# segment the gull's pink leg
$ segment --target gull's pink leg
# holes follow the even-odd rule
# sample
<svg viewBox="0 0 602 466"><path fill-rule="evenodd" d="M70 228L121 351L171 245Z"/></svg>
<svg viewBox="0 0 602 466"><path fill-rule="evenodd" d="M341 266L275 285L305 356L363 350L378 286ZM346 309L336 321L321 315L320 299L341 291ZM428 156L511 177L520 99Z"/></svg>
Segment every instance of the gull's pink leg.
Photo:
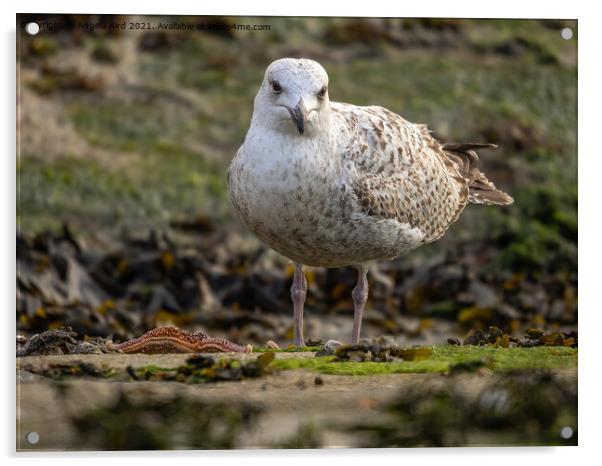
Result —
<svg viewBox="0 0 602 466"><path fill-rule="evenodd" d="M358 266L357 265L358 275L358 280L356 285L352 292L352 296L354 303L354 321L352 335L352 344L357 344L359 340L364 309L368 296L368 284L367 277L368 267L363 264Z"/></svg>
<svg viewBox="0 0 602 466"><path fill-rule="evenodd" d="M297 346L305 346L303 335L303 312L307 289L307 282L301 264L297 263L296 262L293 283L291 289L291 296L293 301L294 311L294 344Z"/></svg>

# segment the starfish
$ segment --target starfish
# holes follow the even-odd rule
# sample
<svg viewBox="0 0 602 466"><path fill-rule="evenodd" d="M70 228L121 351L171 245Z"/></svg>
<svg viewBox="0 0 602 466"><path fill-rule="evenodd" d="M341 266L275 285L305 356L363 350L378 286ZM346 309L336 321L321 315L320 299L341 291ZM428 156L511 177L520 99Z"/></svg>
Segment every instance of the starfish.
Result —
<svg viewBox="0 0 602 466"><path fill-rule="evenodd" d="M216 352L252 352L252 346L248 345L244 347L223 338L214 338L202 331L192 332L186 331L173 326L166 326L153 329L141 336L131 340L117 344L108 343L107 347L127 353L146 353L150 354L167 353L193 353Z"/></svg>
<svg viewBox="0 0 602 466"><path fill-rule="evenodd" d="M265 244L296 263L291 293L293 302L294 344L303 347L303 312L307 289L303 266L322 267L354 266L358 271L357 284L353 290L354 318L351 342L359 342L363 312L368 298L368 270L373 261L394 259L421 246L438 240L457 219L468 204L509 205L514 200L494 185L479 169L476 150L496 147L490 143L443 144L436 140L425 125L411 123L390 110L376 106L364 107L330 101L328 92L329 78L323 67L313 60L284 58L269 65L255 100L250 127L228 170L228 189L233 206L243 221Z"/></svg>

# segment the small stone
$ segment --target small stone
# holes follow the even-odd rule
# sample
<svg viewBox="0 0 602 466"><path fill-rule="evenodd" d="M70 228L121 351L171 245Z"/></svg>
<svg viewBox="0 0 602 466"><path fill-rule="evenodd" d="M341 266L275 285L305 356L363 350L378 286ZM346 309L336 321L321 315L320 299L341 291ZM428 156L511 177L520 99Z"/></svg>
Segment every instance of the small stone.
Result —
<svg viewBox="0 0 602 466"><path fill-rule="evenodd" d="M336 349L337 348L343 345L343 343L339 341L335 340L329 340L325 343L324 347L330 350L331 350L335 351Z"/></svg>
<svg viewBox="0 0 602 466"><path fill-rule="evenodd" d="M65 343L69 351L69 354L102 354L103 352L99 346L89 342L79 342L75 345L71 345L70 343Z"/></svg>
<svg viewBox="0 0 602 466"><path fill-rule="evenodd" d="M459 338L454 337L451 337L447 338L447 343L450 345L458 345L458 346L462 345L462 343Z"/></svg>
<svg viewBox="0 0 602 466"><path fill-rule="evenodd" d="M324 384L324 380L320 376L316 376L314 379L314 384L318 386L320 386Z"/></svg>
<svg viewBox="0 0 602 466"><path fill-rule="evenodd" d="M310 339L305 342L305 346L309 347L313 347L320 346L323 344L322 340L316 340Z"/></svg>
<svg viewBox="0 0 602 466"><path fill-rule="evenodd" d="M384 348L389 348L396 347L397 345L395 340L394 337L387 335L383 335L371 341L369 340L366 341L367 344L373 343L381 346Z"/></svg>
<svg viewBox="0 0 602 466"><path fill-rule="evenodd" d="M272 340L268 340L270 341L267 341L266 345L268 348L277 350L280 349L279 345L275 342Z"/></svg>
<svg viewBox="0 0 602 466"><path fill-rule="evenodd" d="M542 337L544 335L544 331L540 329L534 328L530 328L525 331L525 333L531 338L538 339Z"/></svg>
<svg viewBox="0 0 602 466"><path fill-rule="evenodd" d="M316 357L323 356L327 356L334 355L336 352L337 348L343 346L343 343L339 341L335 340L329 340L324 344L323 348L316 353Z"/></svg>
<svg viewBox="0 0 602 466"><path fill-rule="evenodd" d="M468 332L468 333L463 343L465 345L473 345L477 346L481 344L481 342L485 339L485 335L481 329L473 329Z"/></svg>

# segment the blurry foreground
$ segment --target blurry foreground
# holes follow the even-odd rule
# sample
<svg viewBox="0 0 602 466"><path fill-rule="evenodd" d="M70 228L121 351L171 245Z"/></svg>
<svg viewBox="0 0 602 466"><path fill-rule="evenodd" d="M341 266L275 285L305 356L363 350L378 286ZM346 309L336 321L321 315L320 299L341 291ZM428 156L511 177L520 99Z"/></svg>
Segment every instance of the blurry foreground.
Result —
<svg viewBox="0 0 602 466"><path fill-rule="evenodd" d="M227 381L225 372L213 382L184 383L177 378L160 379L168 376L169 368L181 365L180 372L213 370L206 360L193 359L186 365L187 355L80 355L76 357L28 357L19 359L20 375L21 418L18 434L18 448L24 450L49 449L82 450L280 448L365 447L577 445L577 396L576 373L573 369L492 371L482 364L464 364L446 373L407 373L355 376L330 374L325 370L277 370L292 361L317 359L310 353L276 353L275 368L238 382ZM32 430L40 433L40 444L28 445L24 435ZM255 359L254 354L235 357L247 361Z"/></svg>

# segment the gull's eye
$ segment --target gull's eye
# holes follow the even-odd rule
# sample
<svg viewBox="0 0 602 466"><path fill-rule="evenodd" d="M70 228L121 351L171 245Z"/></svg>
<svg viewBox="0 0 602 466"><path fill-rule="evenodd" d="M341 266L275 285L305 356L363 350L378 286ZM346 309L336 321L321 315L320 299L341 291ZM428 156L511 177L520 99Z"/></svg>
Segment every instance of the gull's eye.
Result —
<svg viewBox="0 0 602 466"><path fill-rule="evenodd" d="M271 85L273 92L277 93L281 93L282 92L282 88L280 84L276 81L273 81L272 80Z"/></svg>
<svg viewBox="0 0 602 466"><path fill-rule="evenodd" d="M326 86L325 86L320 89L321 90L317 93L317 97L320 99L322 99L326 96L327 88Z"/></svg>

